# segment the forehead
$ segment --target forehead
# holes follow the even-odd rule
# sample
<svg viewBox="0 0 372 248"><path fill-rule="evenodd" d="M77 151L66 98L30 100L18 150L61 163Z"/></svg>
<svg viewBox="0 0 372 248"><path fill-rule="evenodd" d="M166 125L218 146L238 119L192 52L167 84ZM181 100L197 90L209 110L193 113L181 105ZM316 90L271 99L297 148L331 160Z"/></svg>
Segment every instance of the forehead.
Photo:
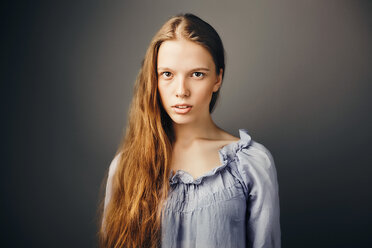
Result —
<svg viewBox="0 0 372 248"><path fill-rule="evenodd" d="M177 40L171 40L163 42L160 46L157 59L158 67L165 67L182 70L186 70L197 67L206 67L212 70L214 67L214 62L212 57L208 50L202 46L194 42L183 39L179 39Z"/></svg>

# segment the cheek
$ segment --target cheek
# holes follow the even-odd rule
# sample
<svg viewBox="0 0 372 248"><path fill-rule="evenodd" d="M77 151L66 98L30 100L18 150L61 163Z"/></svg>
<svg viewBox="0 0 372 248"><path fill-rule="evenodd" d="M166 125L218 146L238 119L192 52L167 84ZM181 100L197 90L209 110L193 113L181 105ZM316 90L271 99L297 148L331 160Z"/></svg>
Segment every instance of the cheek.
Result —
<svg viewBox="0 0 372 248"><path fill-rule="evenodd" d="M203 102L209 102L209 101L211 97L213 92L213 88L211 87L203 87L203 89L199 89L198 91L195 91L198 99L198 101Z"/></svg>
<svg viewBox="0 0 372 248"><path fill-rule="evenodd" d="M158 92L160 99L164 106L164 102L165 104L166 102L167 97L168 99L166 89L163 88L158 86Z"/></svg>

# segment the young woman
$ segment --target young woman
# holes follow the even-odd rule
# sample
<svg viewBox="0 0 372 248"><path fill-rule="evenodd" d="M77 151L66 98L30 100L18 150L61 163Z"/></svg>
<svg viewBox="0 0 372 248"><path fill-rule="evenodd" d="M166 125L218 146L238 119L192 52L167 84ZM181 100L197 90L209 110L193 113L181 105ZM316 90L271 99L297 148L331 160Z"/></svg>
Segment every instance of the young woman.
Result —
<svg viewBox="0 0 372 248"><path fill-rule="evenodd" d="M268 150L262 145L252 140L247 130L239 129L239 137L233 136L216 125L211 117L222 83L225 71L224 50L220 37L209 24L192 14L185 14L171 17L155 35L147 51L135 84L134 98L131 104L126 132L122 142L109 168L104 205L99 235L101 247L203 247L280 247L281 241L279 214L279 201L277 176L273 158Z"/></svg>

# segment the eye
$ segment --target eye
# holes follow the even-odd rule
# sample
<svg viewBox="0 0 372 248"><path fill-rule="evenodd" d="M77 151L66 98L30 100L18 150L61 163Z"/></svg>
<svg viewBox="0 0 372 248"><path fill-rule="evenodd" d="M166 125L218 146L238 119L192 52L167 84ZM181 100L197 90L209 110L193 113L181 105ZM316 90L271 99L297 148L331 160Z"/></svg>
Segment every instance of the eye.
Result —
<svg viewBox="0 0 372 248"><path fill-rule="evenodd" d="M194 74L197 78L201 78L204 77L205 74L201 72L193 72L193 76Z"/></svg>
<svg viewBox="0 0 372 248"><path fill-rule="evenodd" d="M164 72L159 73L164 77L166 78L170 78L171 76L171 72L166 71Z"/></svg>

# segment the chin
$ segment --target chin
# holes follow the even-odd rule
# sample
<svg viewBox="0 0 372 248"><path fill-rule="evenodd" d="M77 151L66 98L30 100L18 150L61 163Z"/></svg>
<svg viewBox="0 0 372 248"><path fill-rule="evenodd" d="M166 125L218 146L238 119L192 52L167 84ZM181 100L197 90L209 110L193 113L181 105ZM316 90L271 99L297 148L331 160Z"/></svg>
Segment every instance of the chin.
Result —
<svg viewBox="0 0 372 248"><path fill-rule="evenodd" d="M192 119L186 116L172 116L171 118L173 122L173 123L178 124L187 124L193 121L192 120Z"/></svg>

